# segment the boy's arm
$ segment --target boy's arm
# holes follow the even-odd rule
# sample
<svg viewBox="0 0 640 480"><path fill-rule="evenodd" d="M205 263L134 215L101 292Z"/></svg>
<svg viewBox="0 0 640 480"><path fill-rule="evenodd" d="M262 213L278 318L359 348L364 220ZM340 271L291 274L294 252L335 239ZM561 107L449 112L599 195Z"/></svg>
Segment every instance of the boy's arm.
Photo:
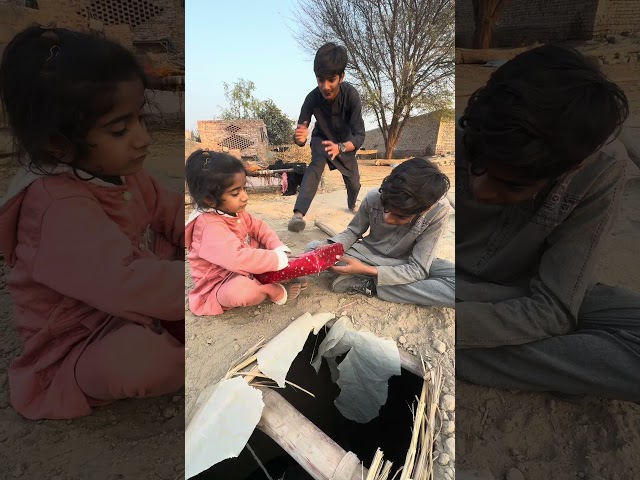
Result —
<svg viewBox="0 0 640 480"><path fill-rule="evenodd" d="M571 332L577 327L578 312L587 290L591 286L601 241L610 228L613 216L619 210L624 182L624 162L616 162L598 178L598 187L588 194L563 223L556 228L547 239L548 245L541 258L538 273L530 283L530 292L529 296L493 303L471 302L456 302L456 346L461 347L486 347L522 344Z"/></svg>
<svg viewBox="0 0 640 480"><path fill-rule="evenodd" d="M386 286L405 284L416 282L428 278L430 268L434 258L437 245L440 239L446 230L448 219L449 206L447 205L438 212L438 214L424 232L420 235L406 264L394 266L377 266L377 285Z"/></svg>
<svg viewBox="0 0 640 480"><path fill-rule="evenodd" d="M363 145L365 138L365 130L364 121L362 115L362 105L360 97L355 87L350 98L350 105L351 115L349 121L350 130L351 134L345 143L347 147L347 151L357 151ZM348 142L352 144L353 148L349 148Z"/></svg>
<svg viewBox="0 0 640 480"><path fill-rule="evenodd" d="M371 206L367 196L365 196L357 212L345 231L337 234L328 240L329 243L340 243L343 245L345 252L356 242L360 239L369 228L370 222Z"/></svg>

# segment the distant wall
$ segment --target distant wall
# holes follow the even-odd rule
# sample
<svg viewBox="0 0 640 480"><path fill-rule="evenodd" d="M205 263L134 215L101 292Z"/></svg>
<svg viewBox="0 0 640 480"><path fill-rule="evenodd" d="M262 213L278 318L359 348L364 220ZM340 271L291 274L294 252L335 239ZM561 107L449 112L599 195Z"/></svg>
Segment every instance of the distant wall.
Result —
<svg viewBox="0 0 640 480"><path fill-rule="evenodd" d="M621 12L640 14L640 2L636 0L509 0L497 23L493 40L493 47L512 47L531 44L536 42L545 43L590 39L594 36L594 27L598 10L604 7L598 5L608 3L614 4L625 3L624 7L618 5L603 9L601 29L612 28L612 24L622 22ZM456 0L456 47L473 48L474 22L472 4L471 0ZM629 23L634 22L634 17L630 16L625 20ZM634 3L635 9L629 5Z"/></svg>

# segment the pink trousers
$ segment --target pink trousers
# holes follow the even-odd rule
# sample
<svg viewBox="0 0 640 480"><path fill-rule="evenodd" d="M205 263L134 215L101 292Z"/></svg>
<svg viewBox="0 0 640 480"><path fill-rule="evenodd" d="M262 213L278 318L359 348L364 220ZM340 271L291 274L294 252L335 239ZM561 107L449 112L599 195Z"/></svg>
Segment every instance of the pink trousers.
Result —
<svg viewBox="0 0 640 480"><path fill-rule="evenodd" d="M239 274L235 274L224 283L217 291L217 300L224 309L229 309L238 307L253 306L258 305L268 298L273 302L277 302L283 298L285 290L281 285L275 283L263 285L258 281Z"/></svg>
<svg viewBox="0 0 640 480"><path fill-rule="evenodd" d="M185 321L165 322L157 321L153 328L120 319L113 319L88 345L77 361L75 370L76 380L92 406L102 405L126 398L138 398L159 396L175 392L184 386L185 376ZM177 252L175 247L162 237L156 236L153 251L161 258L174 259L183 252ZM182 290L184 285L175 285Z"/></svg>

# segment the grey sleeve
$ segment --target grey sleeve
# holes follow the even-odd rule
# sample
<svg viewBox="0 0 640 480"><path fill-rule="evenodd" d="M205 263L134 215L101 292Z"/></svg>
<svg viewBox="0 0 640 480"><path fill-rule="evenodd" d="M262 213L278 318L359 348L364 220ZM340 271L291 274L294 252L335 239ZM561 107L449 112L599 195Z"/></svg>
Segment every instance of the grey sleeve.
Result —
<svg viewBox="0 0 640 480"><path fill-rule="evenodd" d="M345 231L342 232L327 240L332 243L339 243L343 244L345 252L356 242L360 239L369 228L370 222L371 205L368 199L368 196L365 196L357 212Z"/></svg>
<svg viewBox="0 0 640 480"><path fill-rule="evenodd" d="M362 105L360 97L358 93L354 88L350 97L350 109L351 113L349 121L350 130L351 134L347 141L351 141L354 145L356 150L360 149L364 142L365 138L365 130L364 121L362 115Z"/></svg>
<svg viewBox="0 0 640 480"><path fill-rule="evenodd" d="M537 274L531 281L529 287L530 292L528 296L493 303L473 302L456 302L456 344L458 348L487 347L522 344L571 332L577 327L578 312L587 291L592 285L601 241L610 228L614 215L619 210L624 182L624 166L622 162L617 162L599 177L597 185L570 214L568 218L551 233L547 240L548 245L542 256Z"/></svg>
<svg viewBox="0 0 640 480"><path fill-rule="evenodd" d="M428 278L430 268L434 258L437 245L440 239L446 230L447 226L448 214L450 208L448 205L441 209L426 230L419 236L410 256L407 263L395 266L378 266L377 285L382 286L398 285L411 283Z"/></svg>

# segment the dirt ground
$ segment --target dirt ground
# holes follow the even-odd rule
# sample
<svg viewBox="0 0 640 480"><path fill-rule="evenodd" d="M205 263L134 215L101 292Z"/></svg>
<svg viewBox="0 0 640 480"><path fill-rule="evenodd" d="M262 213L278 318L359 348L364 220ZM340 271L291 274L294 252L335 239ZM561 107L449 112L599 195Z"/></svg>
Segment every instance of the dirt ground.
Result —
<svg viewBox="0 0 640 480"><path fill-rule="evenodd" d="M484 472L484 478L520 480L585 478L595 480L618 480L640 478L640 405L600 399L587 399L583 404L577 405L560 401L547 394L520 393L481 387L459 382L456 387L457 470ZM601 281L640 291L638 245L640 238L640 172L634 165L630 165L622 215L615 226L599 265L599 277ZM602 65L604 72L624 89L630 101L632 117L627 123L637 125L640 118L640 63ZM470 94L487 80L493 70L479 65L458 65L456 69L456 108L463 108ZM588 44L585 49L593 50Z"/></svg>
<svg viewBox="0 0 640 480"><path fill-rule="evenodd" d="M149 400L128 400L97 409L88 417L66 421L26 421L9 404L7 370L11 361L22 349L11 319L11 301L6 288L6 268L2 262L0 273L0 383L0 466L0 478L12 478L62 480L85 480L89 478L99 480L135 479L154 480L173 480L184 477L184 392ZM184 187L183 140L183 132L156 128L152 132L153 143L147 162L147 169L172 187L182 191ZM0 197L5 193L16 168L4 161L0 165Z"/></svg>
<svg viewBox="0 0 640 480"><path fill-rule="evenodd" d="M232 310L219 317L196 317L186 311L186 409L188 421L195 402L203 389L221 379L234 361L261 338L270 339L285 328L291 321L303 313L334 312L338 314L345 312L352 318L356 327L396 341L398 347L416 355L428 355L435 361L441 361L445 372L445 392L454 394L454 310L445 308L427 308L389 303L359 295L350 296L331 293L329 289L329 275L323 274L310 279L310 285L291 305L279 306L266 303L258 307ZM288 232L287 226L296 197L277 194L250 194L249 212L267 222L294 253L300 253L309 241L328 238L313 224L314 220L320 220L338 232L345 228L353 216L346 211L346 192L339 173L326 170L324 189L318 193L307 216L307 228L301 233ZM377 188L392 168L387 166L361 166L362 185L361 198L373 188ZM454 215L449 220L449 229L439 246L438 256L454 260ZM440 478L452 478L453 459L442 471ZM446 343L446 350L442 355L433 348L435 340ZM442 167L453 183L453 165ZM187 266L185 293L192 287Z"/></svg>

